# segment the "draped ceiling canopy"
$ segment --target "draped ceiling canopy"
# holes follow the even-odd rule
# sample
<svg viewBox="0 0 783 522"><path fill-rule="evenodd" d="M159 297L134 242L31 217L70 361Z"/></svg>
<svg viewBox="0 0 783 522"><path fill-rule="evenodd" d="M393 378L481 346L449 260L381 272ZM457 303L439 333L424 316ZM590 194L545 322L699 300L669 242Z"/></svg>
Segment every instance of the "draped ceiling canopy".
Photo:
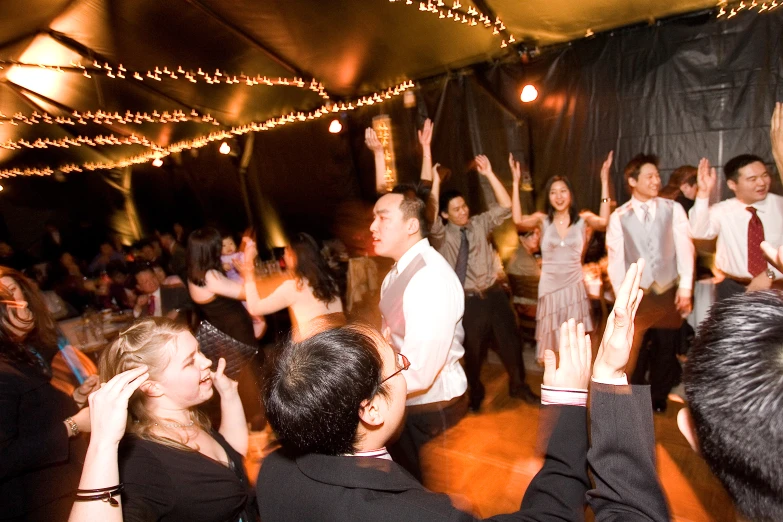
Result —
<svg viewBox="0 0 783 522"><path fill-rule="evenodd" d="M391 87L488 60L524 59L547 47L631 24L646 23L687 12L715 8L716 0L677 0L669 2L650 0L535 0L479 0L456 2L390 0L7 0L0 26L0 175L26 173L58 173L91 165L122 166L129 157L149 161L157 154L167 154L173 144L199 145L197 138L297 112L303 118L324 106L341 107Z"/></svg>

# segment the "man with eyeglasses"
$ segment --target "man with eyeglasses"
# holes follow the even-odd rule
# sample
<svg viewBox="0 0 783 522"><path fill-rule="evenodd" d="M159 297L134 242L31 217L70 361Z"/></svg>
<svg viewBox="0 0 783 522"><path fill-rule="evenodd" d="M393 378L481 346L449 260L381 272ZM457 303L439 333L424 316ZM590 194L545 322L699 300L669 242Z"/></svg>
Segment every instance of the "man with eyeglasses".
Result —
<svg viewBox="0 0 783 522"><path fill-rule="evenodd" d="M395 352L378 332L358 324L321 332L300 343L291 342L282 347L272 367L264 397L268 420L283 447L264 458L258 477L256 489L261 518L266 522L313 520L326 521L363 520L382 521L476 520L471 514L457 510L446 495L428 491L389 457L385 447L402 425L405 412L406 378L414 368L404 355ZM540 425L552 428L544 465L527 488L519 512L494 517L490 520L584 520L584 505L588 501L598 520L664 522L670 519L666 501L656 474L653 425L648 386L629 387L624 372L633 339L633 319L641 298L639 284L642 265L632 264L610 315L591 376L591 344L582 327L571 322L562 326L559 365L553 352L546 353ZM592 387L591 414L592 447L588 450L587 387ZM588 463L593 472L596 487L589 491Z"/></svg>

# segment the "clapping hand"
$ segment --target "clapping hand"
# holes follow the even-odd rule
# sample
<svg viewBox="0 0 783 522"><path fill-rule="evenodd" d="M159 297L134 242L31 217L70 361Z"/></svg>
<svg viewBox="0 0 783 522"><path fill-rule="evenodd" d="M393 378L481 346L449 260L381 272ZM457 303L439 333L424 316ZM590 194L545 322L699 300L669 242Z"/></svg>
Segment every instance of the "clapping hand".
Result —
<svg viewBox="0 0 783 522"><path fill-rule="evenodd" d="M428 117L425 121L422 129L418 131L418 139L423 148L430 147L432 138L433 130L433 123ZM366 136L366 142L367 140L367 134ZM368 145L369 148L369 142Z"/></svg>
<svg viewBox="0 0 783 522"><path fill-rule="evenodd" d="M760 245L764 255L767 260L771 264L779 271L783 272L783 245L776 250L769 242L763 241Z"/></svg>
<svg viewBox="0 0 783 522"><path fill-rule="evenodd" d="M573 318L566 323L562 324L560 330L560 363L558 367L556 357L552 350L546 350L544 356L544 369L543 385L555 387L586 390L589 385L592 354L590 336L585 334L583 323L576 324Z"/></svg>
<svg viewBox="0 0 783 522"><path fill-rule="evenodd" d="M101 385L100 389L89 396L90 416L90 421L92 432L91 443L102 442L109 444L118 444L124 435L128 418L127 416L128 402L133 393L149 378L148 368L143 365L119 374L114 377L107 383Z"/></svg>
<svg viewBox="0 0 783 522"><path fill-rule="evenodd" d="M640 259L635 263L631 264L617 294L614 307L607 320L605 330L593 368L593 379L605 381L623 377L625 369L629 359L634 335L634 321L636 313L643 297L643 292L640 288L641 277L644 267L644 260Z"/></svg>
<svg viewBox="0 0 783 522"><path fill-rule="evenodd" d="M702 158L699 163L697 173L697 197L702 198L708 198L711 194L716 184L717 176L715 167L710 167L709 159Z"/></svg>
<svg viewBox="0 0 783 522"><path fill-rule="evenodd" d="M610 171L613 160L613 151L610 151L607 156L606 160L603 162L600 173L600 180L602 184L608 184L609 182Z"/></svg>
<svg viewBox="0 0 783 522"><path fill-rule="evenodd" d="M217 368L215 371L211 371L210 374L212 380L213 386L218 392L221 397L225 397L233 393L238 393L238 383L224 374L226 366L226 362L224 358L221 357L218 362Z"/></svg>
<svg viewBox="0 0 783 522"><path fill-rule="evenodd" d="M377 136L376 132L371 128L367 128L365 132L365 143L368 148L375 153L382 152L383 146Z"/></svg>
<svg viewBox="0 0 783 522"><path fill-rule="evenodd" d="M479 174L484 176L488 176L493 174L492 166L487 156L483 155L477 155L475 160Z"/></svg>
<svg viewBox="0 0 783 522"><path fill-rule="evenodd" d="M74 390L72 396L78 407L83 408L87 403L89 395L100 388L100 378L96 375L89 375L81 385Z"/></svg>

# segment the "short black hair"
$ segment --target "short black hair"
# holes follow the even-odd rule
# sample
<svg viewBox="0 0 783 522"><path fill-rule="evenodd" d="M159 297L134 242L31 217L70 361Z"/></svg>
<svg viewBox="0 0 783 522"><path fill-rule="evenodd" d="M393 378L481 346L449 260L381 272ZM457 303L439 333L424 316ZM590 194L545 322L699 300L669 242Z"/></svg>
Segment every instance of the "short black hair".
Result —
<svg viewBox="0 0 783 522"><path fill-rule="evenodd" d="M727 180L731 180L737 182L739 178L739 170L744 167L752 163L757 162L764 164L764 160L755 155L749 154L742 154L731 159L724 165L724 174Z"/></svg>
<svg viewBox="0 0 783 522"><path fill-rule="evenodd" d="M300 342L290 341L282 348L271 366L264 391L264 399L268 421L285 449L297 454L315 453L329 455L354 454L357 441L357 429L360 421L359 412L362 402L371 399L377 394L386 395L387 391L382 384L382 361L378 344L384 342L381 336L368 327L360 325L349 325L324 331Z"/></svg>
<svg viewBox="0 0 783 522"><path fill-rule="evenodd" d="M451 201L458 197L462 197L464 200L464 195L460 191L452 189L445 191L440 194L439 203L439 213L448 212L448 207Z"/></svg>
<svg viewBox="0 0 783 522"><path fill-rule="evenodd" d="M425 188L420 184L403 183L396 185L390 193L403 195L403 200L400 205L400 209L405 220L413 218L418 219L421 237L426 238L429 233L429 227L426 215L426 202L429 196L425 192Z"/></svg>
<svg viewBox="0 0 783 522"><path fill-rule="evenodd" d="M659 157L653 154L639 153L631 159L625 167L624 172L624 178L629 187L628 180L631 178L637 180L642 166L646 164L652 164L657 168L659 164Z"/></svg>
<svg viewBox="0 0 783 522"><path fill-rule="evenodd" d="M708 318L702 322L686 363L684 377L687 400L692 413L703 456L713 472L720 480L731 496L738 510L751 521L783 520L783 456L780 451L783 444L783 291L766 290L742 294L716 302L711 308Z"/></svg>

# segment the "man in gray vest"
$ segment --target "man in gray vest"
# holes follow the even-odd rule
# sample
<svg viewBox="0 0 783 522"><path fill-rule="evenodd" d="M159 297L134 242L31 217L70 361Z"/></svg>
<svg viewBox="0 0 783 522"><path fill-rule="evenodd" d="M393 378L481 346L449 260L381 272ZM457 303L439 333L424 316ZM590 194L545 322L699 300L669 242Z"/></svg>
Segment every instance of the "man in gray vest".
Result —
<svg viewBox="0 0 783 522"><path fill-rule="evenodd" d="M638 154L625 167L624 176L632 195L630 200L616 209L610 218L606 236L608 255L608 274L614 288L618 288L630 264L641 257L647 262L640 286L645 290L645 297L637 313L633 349L627 371L633 384L644 384L648 369L653 407L656 412L666 412L668 392L680 381L681 369L676 357L676 336L683 319L692 309L692 293L695 249L692 243L688 218L682 206L674 201L657 197L661 186L657 156ZM649 346L641 346L644 338ZM645 339L645 333L651 328L649 334Z"/></svg>
<svg viewBox="0 0 783 522"><path fill-rule="evenodd" d="M382 284L380 305L383 321L382 329L395 351L406 356L411 365L404 374L407 383L406 420L400 439L388 449L391 457L421 481L419 447L458 422L467 412L467 379L459 361L464 354L462 317L464 310L464 295L462 287L453 269L426 239L428 230L424 203L413 186L397 186L392 192L381 197L373 209L374 218L371 229L376 254L394 259L395 263Z"/></svg>

